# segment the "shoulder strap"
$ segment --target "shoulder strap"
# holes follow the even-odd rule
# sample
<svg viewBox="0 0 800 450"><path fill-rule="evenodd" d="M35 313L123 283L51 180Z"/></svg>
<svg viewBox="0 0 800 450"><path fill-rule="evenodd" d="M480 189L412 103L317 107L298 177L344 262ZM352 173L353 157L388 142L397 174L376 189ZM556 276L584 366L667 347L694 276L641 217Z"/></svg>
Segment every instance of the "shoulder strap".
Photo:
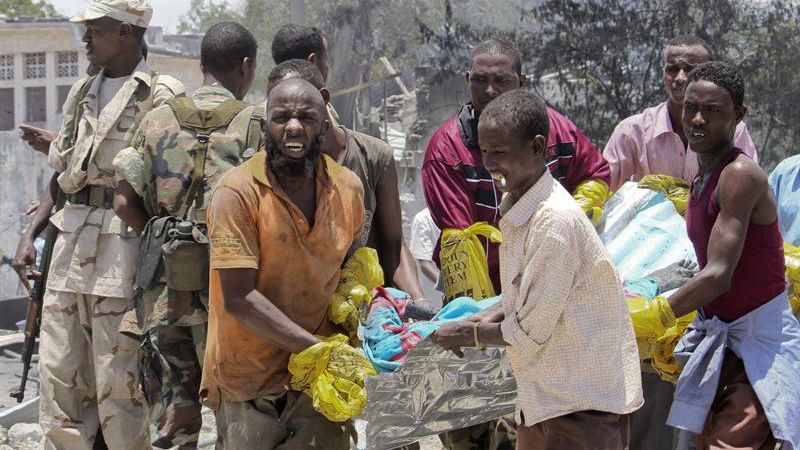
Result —
<svg viewBox="0 0 800 450"><path fill-rule="evenodd" d="M221 128L227 127L236 115L248 106L245 102L234 99L227 100L213 110L198 109L191 98L185 96L181 97L175 97L167 102L173 110L182 128L190 128L199 134L209 134L215 130Z"/></svg>
<svg viewBox="0 0 800 450"><path fill-rule="evenodd" d="M181 127L190 129L195 132L198 143L195 149L194 166L192 172L192 180L186 197L180 209L178 216L182 219L186 219L190 205L194 202L199 222L205 222L203 210L204 196L204 174L206 157L210 135L214 130L228 126L235 116L248 105L244 102L234 99L227 100L213 110L198 109L190 97L183 96L170 99L167 103L173 111Z"/></svg>
<svg viewBox="0 0 800 450"><path fill-rule="evenodd" d="M256 108L252 113L248 124L247 133L245 144L245 148L251 148L256 151L259 151L263 140L261 125L264 119L264 115Z"/></svg>
<svg viewBox="0 0 800 450"><path fill-rule="evenodd" d="M96 77L96 74L83 79L83 83L79 89L76 102L74 108L72 122L69 126L70 128L70 134L67 138L66 144L66 148L69 148L75 145L78 133L78 129L82 112L82 107L81 105L84 98L88 93L91 88L92 84Z"/></svg>

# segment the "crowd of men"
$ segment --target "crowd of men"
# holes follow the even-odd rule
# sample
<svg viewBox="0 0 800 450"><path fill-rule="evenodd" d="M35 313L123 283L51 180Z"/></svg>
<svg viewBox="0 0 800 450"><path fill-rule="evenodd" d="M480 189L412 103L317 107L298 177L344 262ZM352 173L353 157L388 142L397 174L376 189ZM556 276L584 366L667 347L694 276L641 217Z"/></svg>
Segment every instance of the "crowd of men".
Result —
<svg viewBox="0 0 800 450"><path fill-rule="evenodd" d="M491 281L502 302L467 320L443 325L431 339L458 354L463 347L506 346L518 386L516 417L444 433L440 438L447 449L673 449L673 427L697 434L697 449L773 449L777 441L800 446L800 328L786 301L783 241L800 245L800 158L787 158L767 180L745 124L745 80L733 66L716 61L712 47L695 36L669 39L664 52L665 102L620 122L602 153L567 117L524 88L523 59L513 43L494 38L475 44L466 77L471 99L430 139L421 173L428 212L419 218L427 243L407 249L403 237L397 171L387 143L337 124L326 83L329 70L328 41L318 27L285 24L274 37L266 105L248 105L244 100L258 71L256 38L240 24L225 21L209 28L200 45L203 85L188 97L180 81L147 66L144 34L153 13L147 1L94 0L71 21L81 23L91 72L72 87L64 106L64 122L57 134L24 125L22 138L47 155L55 172L30 225L23 233L13 264L26 288L36 260L34 241L49 223L58 230L43 306L40 351L42 449L197 448L203 403L215 411L220 449L348 449L354 430L351 422L332 422L316 411L309 396L289 389L288 359L338 331L326 315L345 259L359 246L376 248L386 280L425 306L414 257L427 262L422 272L435 279L440 248L439 231L485 222L502 230L503 244L483 241ZM697 309L698 317L675 351L686 363L677 387L641 370L630 315L615 267L596 232L599 215L574 201L588 185L613 190L652 173L693 180L686 222L701 270L667 300L657 302L659 323L667 329L680 317Z"/></svg>

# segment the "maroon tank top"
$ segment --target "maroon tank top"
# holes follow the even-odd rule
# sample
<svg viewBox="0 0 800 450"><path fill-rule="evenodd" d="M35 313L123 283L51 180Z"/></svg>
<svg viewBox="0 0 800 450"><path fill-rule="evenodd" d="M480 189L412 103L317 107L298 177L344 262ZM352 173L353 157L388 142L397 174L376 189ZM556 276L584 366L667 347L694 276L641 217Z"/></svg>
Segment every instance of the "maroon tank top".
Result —
<svg viewBox="0 0 800 450"><path fill-rule="evenodd" d="M742 253L734 272L730 290L704 307L704 312L708 318L715 316L726 322L732 322L769 301L785 290L785 268L782 237L777 220L769 225L749 224ZM696 253L698 263L701 269L707 265L708 244L712 228L719 213L715 192L722 170L739 155L744 153L736 147L719 165L698 197L690 196L686 213L687 231Z"/></svg>

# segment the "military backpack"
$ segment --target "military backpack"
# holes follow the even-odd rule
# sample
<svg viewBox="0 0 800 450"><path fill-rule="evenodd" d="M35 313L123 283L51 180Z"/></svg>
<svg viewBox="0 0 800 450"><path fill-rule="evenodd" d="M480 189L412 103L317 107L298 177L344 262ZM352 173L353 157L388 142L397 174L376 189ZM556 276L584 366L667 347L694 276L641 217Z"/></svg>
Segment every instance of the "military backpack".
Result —
<svg viewBox="0 0 800 450"><path fill-rule="evenodd" d="M140 262L135 282L141 289L149 289L158 281L163 270L168 288L180 291L196 291L208 288L209 253L205 222L205 187L204 174L210 136L214 131L228 127L235 117L249 105L242 101L234 99L227 100L212 110L199 109L190 97L178 97L167 101L182 129L192 131L197 139L193 149L194 162L189 189L176 216L154 217L147 223L142 239L140 251ZM261 115L254 111L249 120L245 145L245 153L253 153L261 146ZM189 215L193 203L194 220L190 220Z"/></svg>

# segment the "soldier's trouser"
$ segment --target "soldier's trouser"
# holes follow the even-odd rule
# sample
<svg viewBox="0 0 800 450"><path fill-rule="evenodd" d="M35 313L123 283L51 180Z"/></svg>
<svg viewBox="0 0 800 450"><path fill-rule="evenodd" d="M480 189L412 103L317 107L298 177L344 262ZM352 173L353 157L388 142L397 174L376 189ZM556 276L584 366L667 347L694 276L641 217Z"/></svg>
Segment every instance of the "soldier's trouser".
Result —
<svg viewBox="0 0 800 450"><path fill-rule="evenodd" d="M40 423L43 429L41 449L91 450L99 425L109 449L150 449L147 427L147 414L143 399L138 390L139 382L137 363L137 342L118 333L122 317L129 304L129 299L87 295L47 290L44 296L40 339L39 362L41 382Z"/></svg>
<svg viewBox="0 0 800 450"><path fill-rule="evenodd" d="M446 450L513 450L515 447L515 434L513 428L509 431L509 427L513 427L513 418L510 418L511 422L507 419L500 419L475 425L462 429L446 432L439 435L440 440Z"/></svg>
<svg viewBox="0 0 800 450"><path fill-rule="evenodd" d="M350 450L350 437L354 430L351 422L339 423L329 421L324 416L313 409L311 399L308 395L295 391L289 391L275 400L261 398L243 402L228 401L223 398L217 415L218 439L217 449L232 450L304 450L313 449L336 450Z"/></svg>
<svg viewBox="0 0 800 450"><path fill-rule="evenodd" d="M199 392L202 373L202 363L205 343L206 325L202 324L189 327L170 325L156 327L150 331L150 341L158 357L162 370L161 382L162 386L161 405L156 405L157 415L154 419L156 423L157 435L152 444L157 448L172 448L176 446L181 449L196 449L202 424L201 407Z"/></svg>

